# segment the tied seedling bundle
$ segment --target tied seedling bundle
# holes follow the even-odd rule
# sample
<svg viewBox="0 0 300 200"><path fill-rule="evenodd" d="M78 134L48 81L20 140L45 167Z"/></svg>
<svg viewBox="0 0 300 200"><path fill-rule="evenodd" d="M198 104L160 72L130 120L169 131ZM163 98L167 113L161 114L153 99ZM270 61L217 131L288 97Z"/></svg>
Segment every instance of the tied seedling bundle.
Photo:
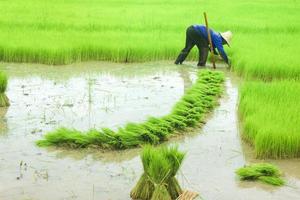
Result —
<svg viewBox="0 0 300 200"><path fill-rule="evenodd" d="M255 164L243 167L237 170L236 173L240 178L242 180L254 181L258 180L264 183L276 186L281 186L285 184L284 180L280 177L281 173L279 169L275 166L267 163L258 163L260 164Z"/></svg>
<svg viewBox="0 0 300 200"><path fill-rule="evenodd" d="M179 169L185 156L185 153L178 150L178 146L174 146L166 147L155 148L149 145L150 146L145 146L141 155L144 172L140 178L136 185L132 190L130 195L132 199L151 200L163 199L164 200L172 200L178 198L182 192L182 190L175 176Z"/></svg>
<svg viewBox="0 0 300 200"><path fill-rule="evenodd" d="M7 83L8 83L6 74L4 72L0 72L0 107L6 107L10 105L9 102L9 100L5 93L7 88Z"/></svg>

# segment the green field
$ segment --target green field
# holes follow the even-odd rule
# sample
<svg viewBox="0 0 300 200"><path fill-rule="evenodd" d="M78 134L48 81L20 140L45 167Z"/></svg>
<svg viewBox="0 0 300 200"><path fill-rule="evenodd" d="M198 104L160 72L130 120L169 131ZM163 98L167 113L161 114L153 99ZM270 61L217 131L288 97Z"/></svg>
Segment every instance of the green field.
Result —
<svg viewBox="0 0 300 200"><path fill-rule="evenodd" d="M259 157L299 157L300 131L299 124L299 93L300 65L299 55L300 51L300 0L211 0L207 1L201 0L98 0L49 0L45 1L31 0L24 1L18 0L0 1L0 60L12 62L34 62L50 64L63 64L88 60L104 60L118 62L137 62L155 60L174 60L184 44L185 30L187 26L197 23L203 23L203 10L208 13L210 25L216 30L221 31L231 30L234 34L232 48L226 48L233 63L232 70L252 83L246 83L241 89L240 113L243 124L243 135L245 139L253 144ZM198 54L195 49L188 59L195 60ZM282 144L278 141L287 141Z"/></svg>

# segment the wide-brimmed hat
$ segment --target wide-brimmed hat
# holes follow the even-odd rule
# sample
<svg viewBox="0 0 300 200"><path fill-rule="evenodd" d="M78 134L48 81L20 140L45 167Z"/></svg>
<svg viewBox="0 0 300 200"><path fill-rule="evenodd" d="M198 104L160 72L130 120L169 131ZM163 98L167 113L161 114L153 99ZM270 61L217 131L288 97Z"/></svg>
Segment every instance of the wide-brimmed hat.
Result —
<svg viewBox="0 0 300 200"><path fill-rule="evenodd" d="M231 42L232 36L232 32L230 31L225 31L227 32L220 33L222 37L226 42L228 45L229 47Z"/></svg>

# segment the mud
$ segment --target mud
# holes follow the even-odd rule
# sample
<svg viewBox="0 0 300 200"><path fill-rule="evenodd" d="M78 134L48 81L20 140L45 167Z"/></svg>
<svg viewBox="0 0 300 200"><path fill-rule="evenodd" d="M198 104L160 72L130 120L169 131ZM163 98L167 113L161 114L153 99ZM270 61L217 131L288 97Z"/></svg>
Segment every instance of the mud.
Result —
<svg viewBox="0 0 300 200"><path fill-rule="evenodd" d="M90 149L75 151L52 148L46 149L36 147L34 141L41 138L44 133L61 126L72 127L82 130L86 130L90 128L107 127L115 128L129 121L136 122L143 121L149 116L161 116L169 112L173 105L183 94L196 78L197 69L189 65L181 66L175 66L170 63L120 64L91 62L65 66L53 66L0 63L0 69L6 71L9 75L8 95L12 105L6 110L0 108L0 200L6 200L41 199L45 200L62 199L107 199L120 200L129 199L129 193L142 172L142 167L138 156L140 149L136 149L119 152L115 151L107 153ZM189 152L178 177L184 187L199 192L203 199L273 199L300 199L300 160L269 161L278 164L285 173L285 177L288 182L288 186L278 188L255 183L241 183L234 174L235 169L242 166L246 163L259 162L253 158L253 153L249 147L240 141L236 111L238 94L236 80L228 73L226 83L226 91L220 102L220 106L212 113L203 129L196 134L178 138L169 143L179 143L181 148Z"/></svg>

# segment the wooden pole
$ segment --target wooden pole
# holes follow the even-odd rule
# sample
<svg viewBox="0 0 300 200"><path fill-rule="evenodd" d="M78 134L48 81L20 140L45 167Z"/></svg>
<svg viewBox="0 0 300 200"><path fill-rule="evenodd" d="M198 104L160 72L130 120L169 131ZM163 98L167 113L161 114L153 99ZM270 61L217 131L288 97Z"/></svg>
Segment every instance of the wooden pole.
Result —
<svg viewBox="0 0 300 200"><path fill-rule="evenodd" d="M206 25L207 33L210 46L210 50L212 59L213 68L216 69L216 66L214 58L213 43L212 45L211 35L209 29L207 17L206 12L204 12L205 23Z"/></svg>

